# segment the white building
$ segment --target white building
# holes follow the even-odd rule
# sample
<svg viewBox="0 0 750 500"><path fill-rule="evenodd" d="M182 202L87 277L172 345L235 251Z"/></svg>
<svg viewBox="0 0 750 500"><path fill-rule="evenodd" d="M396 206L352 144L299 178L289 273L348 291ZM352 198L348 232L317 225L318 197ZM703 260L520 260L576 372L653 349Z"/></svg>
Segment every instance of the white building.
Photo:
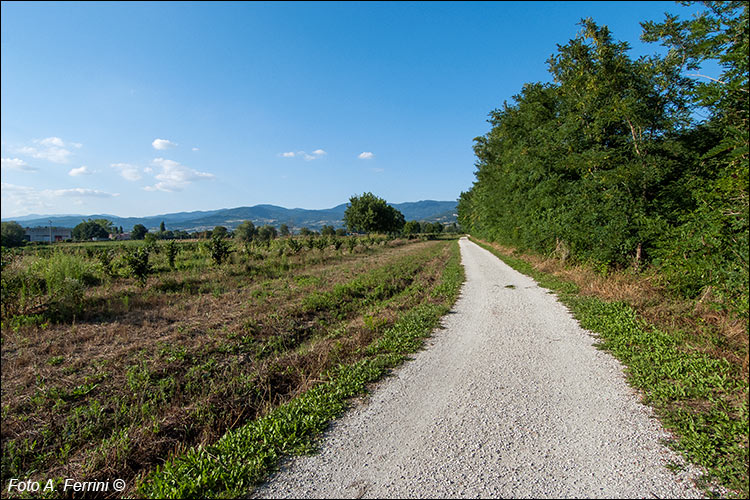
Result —
<svg viewBox="0 0 750 500"><path fill-rule="evenodd" d="M72 228L52 227L43 227L25 228L25 240L31 242L58 242L72 239Z"/></svg>

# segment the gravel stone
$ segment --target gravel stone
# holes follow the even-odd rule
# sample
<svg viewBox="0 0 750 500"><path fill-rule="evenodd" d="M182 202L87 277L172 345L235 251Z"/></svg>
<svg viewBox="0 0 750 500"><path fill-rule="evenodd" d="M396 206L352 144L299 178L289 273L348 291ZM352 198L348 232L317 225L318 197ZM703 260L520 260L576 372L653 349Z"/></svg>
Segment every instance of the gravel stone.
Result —
<svg viewBox="0 0 750 500"><path fill-rule="evenodd" d="M467 278L454 309L442 319L443 329L437 330L418 353L332 425L322 438L318 455L288 458L272 478L251 494L258 498L703 498L703 493L692 485L700 473L661 443L670 437L655 418L651 409L640 403L638 393L626 384L622 365L608 353L596 349L593 334L582 329L556 297L464 237L459 241ZM667 464L680 464L680 473L667 469Z"/></svg>

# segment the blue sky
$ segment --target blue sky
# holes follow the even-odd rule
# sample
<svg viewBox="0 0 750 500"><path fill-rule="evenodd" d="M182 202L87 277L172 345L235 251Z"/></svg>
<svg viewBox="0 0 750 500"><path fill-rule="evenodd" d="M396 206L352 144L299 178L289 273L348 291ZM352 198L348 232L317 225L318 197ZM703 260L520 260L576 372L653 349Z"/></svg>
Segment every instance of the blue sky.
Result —
<svg viewBox="0 0 750 500"><path fill-rule="evenodd" d="M474 182L473 138L488 132L487 114L520 91L523 83L549 80L545 60L579 31L578 20L589 16L609 26L616 38L631 43L633 56L656 52L659 47L639 43L640 21L662 19L665 11L688 17L699 7L683 7L671 2L580 2L296 3L198 2L140 3L2 2L1 56L2 218L28 214L107 213L125 217L272 203L290 208L330 208L368 190L393 203L426 199L453 200Z"/></svg>

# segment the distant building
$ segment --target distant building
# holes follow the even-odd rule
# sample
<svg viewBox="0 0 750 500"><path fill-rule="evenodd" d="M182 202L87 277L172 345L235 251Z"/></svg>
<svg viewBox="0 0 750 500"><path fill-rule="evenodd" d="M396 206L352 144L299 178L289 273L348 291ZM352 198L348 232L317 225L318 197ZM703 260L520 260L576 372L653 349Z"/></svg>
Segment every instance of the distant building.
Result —
<svg viewBox="0 0 750 500"><path fill-rule="evenodd" d="M25 240L31 242L59 242L72 239L72 228L52 227L35 227L33 228L25 228Z"/></svg>
<svg viewBox="0 0 750 500"><path fill-rule="evenodd" d="M111 240L115 240L119 241L124 240L130 240L131 238L131 233L127 232L128 233L124 233L110 234L109 237Z"/></svg>

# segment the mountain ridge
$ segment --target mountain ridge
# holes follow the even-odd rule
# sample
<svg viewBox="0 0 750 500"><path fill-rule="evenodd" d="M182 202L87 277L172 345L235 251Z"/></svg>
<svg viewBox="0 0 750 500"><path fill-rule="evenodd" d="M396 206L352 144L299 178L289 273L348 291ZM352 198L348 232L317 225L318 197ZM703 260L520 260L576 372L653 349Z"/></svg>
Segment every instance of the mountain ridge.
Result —
<svg viewBox="0 0 750 500"><path fill-rule="evenodd" d="M108 214L74 214L46 215L32 214L18 217L2 218L2 222L15 221L26 227L47 226L51 224L58 227L74 227L83 220L103 218L110 220L116 226L122 226L124 231L130 231L135 224L142 224L149 229L157 229L163 220L168 230L201 231L222 225L232 230L245 220L251 220L256 226L268 224L278 226L285 223L292 229L307 227L311 229L320 229L324 224L343 228L343 218L348 202L326 209L317 209L289 208L268 204L201 211L187 211L140 217L121 217ZM403 213L406 220L413 220L448 223L456 222L456 201L421 200L416 202L388 203Z"/></svg>

